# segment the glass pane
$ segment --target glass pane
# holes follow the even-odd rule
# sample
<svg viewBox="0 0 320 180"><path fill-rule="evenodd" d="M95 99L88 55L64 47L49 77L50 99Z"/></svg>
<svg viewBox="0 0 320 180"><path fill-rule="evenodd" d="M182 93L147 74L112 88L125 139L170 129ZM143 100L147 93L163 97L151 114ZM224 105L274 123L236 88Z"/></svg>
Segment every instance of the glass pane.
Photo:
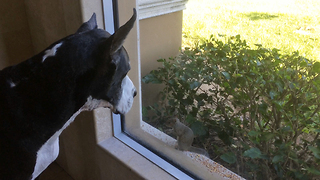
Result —
<svg viewBox="0 0 320 180"><path fill-rule="evenodd" d="M307 1L260 1L248 0L242 1L230 0L226 1L214 0L188 0L187 9L183 13L177 12L142 20L140 24L141 43L143 120L160 130L175 138L179 137L177 148L184 150L194 150L189 145L206 150L197 153L207 152L210 158L248 179L273 179L277 177L286 179L306 177L310 178L319 177L320 172L318 163L319 141L319 100L320 84L318 80L320 52L319 40L320 24L318 19L320 3L315 0ZM304 154L309 154L309 158L298 155L303 150ZM183 14L183 29L181 26ZM179 128L185 130L180 133ZM308 125L305 120L310 120Z"/></svg>
<svg viewBox="0 0 320 180"><path fill-rule="evenodd" d="M199 129L190 129L190 125L187 121L186 116L180 114L175 107L170 107L175 99L168 99L166 93L169 93L166 86L162 83L158 83L152 74L148 74L152 71L161 66L165 59L173 58L179 56L182 39L182 26L183 12L180 11L175 12L145 19L140 21L140 38L141 60L141 71L143 79L142 86L142 90L143 120L153 126L167 134L177 139L177 132L173 131L173 126L179 124L179 128L185 129L187 132L179 137L183 141L187 141L176 148L183 150L194 151L204 154L208 157L208 153L205 147L207 140L199 137L208 133L204 133ZM180 123L175 123L177 119L173 119L176 115L179 119ZM202 128L200 123L198 128ZM190 147L192 143L194 147Z"/></svg>

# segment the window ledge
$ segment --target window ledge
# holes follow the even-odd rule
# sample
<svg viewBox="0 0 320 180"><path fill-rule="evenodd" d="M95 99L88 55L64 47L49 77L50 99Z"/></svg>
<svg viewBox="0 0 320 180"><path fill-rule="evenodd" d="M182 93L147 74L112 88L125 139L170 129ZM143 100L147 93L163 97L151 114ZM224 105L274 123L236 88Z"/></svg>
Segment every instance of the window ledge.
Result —
<svg viewBox="0 0 320 180"><path fill-rule="evenodd" d="M169 180L174 179L176 179L153 163L148 160L138 153L132 149L116 138L112 137L99 143L99 146L105 151L110 154L132 170L134 172L140 176L144 179L148 179L159 180L165 179Z"/></svg>
<svg viewBox="0 0 320 180"><path fill-rule="evenodd" d="M189 157L190 160L191 158L192 163L196 164L198 168L202 168L201 169L206 171L206 175L202 174L201 178L206 179L210 177L214 177L218 179L224 179L241 180L245 180L245 179L233 172L223 166L208 158L202 155L186 151L179 151L174 149L175 143L176 145L176 140L173 138L164 133L150 125L142 121L141 126L141 127L144 131L163 142L167 145L173 150L178 152L179 153Z"/></svg>
<svg viewBox="0 0 320 180"><path fill-rule="evenodd" d="M186 8L185 5L186 4L188 0L144 0L140 0L139 3L139 18L140 20L153 17L171 13L183 10Z"/></svg>
<svg viewBox="0 0 320 180"><path fill-rule="evenodd" d="M243 178L217 163L204 156L189 152L176 150L174 147L176 143L175 139L162 132L150 125L142 121L140 126L130 129L130 134L148 147L152 147L156 152L164 156L169 162L154 154L149 150L139 144L115 127L121 127L120 116L116 115L113 115L113 123L114 127L113 131L114 136L110 136L97 144L101 149L109 154L131 170L139 176L145 179L155 179L153 180L162 179L193 179L169 163L170 162L174 162L177 167L181 167L186 172L197 176L197 179L226 179L243 180Z"/></svg>

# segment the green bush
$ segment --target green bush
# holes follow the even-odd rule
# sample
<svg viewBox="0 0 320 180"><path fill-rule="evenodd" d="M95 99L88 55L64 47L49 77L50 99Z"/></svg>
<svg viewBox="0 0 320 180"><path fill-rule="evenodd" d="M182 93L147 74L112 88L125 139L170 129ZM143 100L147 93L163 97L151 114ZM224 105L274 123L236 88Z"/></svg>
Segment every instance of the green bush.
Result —
<svg viewBox="0 0 320 180"><path fill-rule="evenodd" d="M207 146L214 146L215 142L211 135L217 135L223 144L215 148L214 154L218 153L220 159L228 163L239 174L249 179L311 179L320 177L320 142L319 138L320 128L320 63L311 61L301 56L296 52L289 54L283 54L277 49L267 49L257 43L253 49L239 35L231 37L218 39L212 38L202 41L191 48L185 48L178 57L158 60L163 66L151 72L143 78L143 83L164 84L164 88L161 92L161 100L153 105L145 108L144 110L152 110L155 115L150 119L157 119L160 124L169 116L177 116L184 120L194 131L198 136L212 140Z"/></svg>

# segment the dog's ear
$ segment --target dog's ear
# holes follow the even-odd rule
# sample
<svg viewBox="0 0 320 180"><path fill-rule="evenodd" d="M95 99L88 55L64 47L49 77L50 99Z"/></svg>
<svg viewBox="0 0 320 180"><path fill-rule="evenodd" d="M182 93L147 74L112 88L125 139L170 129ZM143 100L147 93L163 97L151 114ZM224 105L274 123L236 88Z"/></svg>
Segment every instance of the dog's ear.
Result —
<svg viewBox="0 0 320 180"><path fill-rule="evenodd" d="M97 28L96 14L94 12L93 14L89 20L81 25L79 29L78 29L76 33L81 33L92 30Z"/></svg>
<svg viewBox="0 0 320 180"><path fill-rule="evenodd" d="M133 12L133 14L129 21L127 22L117 30L116 31L112 36L111 38L112 40L110 51L110 55L114 55L122 46L124 42L124 41L131 29L132 29L137 16L136 14L136 10L134 7Z"/></svg>

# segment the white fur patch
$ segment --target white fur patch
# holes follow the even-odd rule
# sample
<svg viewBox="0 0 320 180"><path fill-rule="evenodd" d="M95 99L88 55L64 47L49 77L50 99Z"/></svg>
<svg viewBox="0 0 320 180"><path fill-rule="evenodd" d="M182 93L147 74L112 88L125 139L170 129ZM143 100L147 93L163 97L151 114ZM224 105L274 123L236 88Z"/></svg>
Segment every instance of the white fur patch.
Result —
<svg viewBox="0 0 320 180"><path fill-rule="evenodd" d="M76 117L82 110L82 108L79 110L71 116L71 118L65 123L63 127L59 130L42 146L37 153L36 165L35 166L34 171L32 175L32 180L34 179L41 174L41 172L47 168L57 157L59 153L59 137L63 130L72 122L73 122Z"/></svg>
<svg viewBox="0 0 320 180"><path fill-rule="evenodd" d="M9 79L8 82L10 86L10 88L12 88L16 86L17 84L12 81L13 80Z"/></svg>
<svg viewBox="0 0 320 180"><path fill-rule="evenodd" d="M87 102L76 112L72 115L70 119L65 123L63 127L59 130L41 147L37 153L36 165L35 166L34 171L32 175L32 180L33 180L43 172L57 157L59 153L59 137L63 130L73 122L77 116L83 111L90 111L100 107L110 108L112 111L116 111L113 105L106 101L94 99L91 96L87 98ZM130 78L127 75L122 81L122 86L121 84L122 91L122 95L119 102L118 106L116 108L119 113L125 114L129 111L132 105L133 101L133 95L136 91L134 86Z"/></svg>
<svg viewBox="0 0 320 180"><path fill-rule="evenodd" d="M50 49L46 50L44 55L42 59L42 63L43 62L47 59L46 58L50 57L55 56L56 53L58 49L62 44L62 42L59 43L55 45L55 46Z"/></svg>
<svg viewBox="0 0 320 180"><path fill-rule="evenodd" d="M133 102L133 96L136 90L131 80L127 75L122 81L121 87L122 93L121 97L119 101L119 103L116 107L117 111L121 113L121 114L125 114L131 109Z"/></svg>
<svg viewBox="0 0 320 180"><path fill-rule="evenodd" d="M59 140L58 135L56 138L56 134L58 133L55 133L40 149L37 153L36 165L35 166L34 171L32 175L32 180L39 176L41 172L47 168L57 157L59 153Z"/></svg>
<svg viewBox="0 0 320 180"><path fill-rule="evenodd" d="M63 127L59 130L41 147L37 153L36 165L35 166L34 171L32 175L32 180L33 180L38 176L56 159L59 153L59 137L63 130L72 123L77 116L78 115L83 111L90 111L99 107L107 107L113 110L113 106L108 102L102 100L98 100L94 99L91 96L87 98L87 102L76 112L72 115L70 119L65 123Z"/></svg>
<svg viewBox="0 0 320 180"><path fill-rule="evenodd" d="M83 105L81 109L83 110L81 111L91 111L95 109L100 107L109 108L113 111L114 109L113 105L108 102L107 101L94 99L90 96L87 98L87 102Z"/></svg>

